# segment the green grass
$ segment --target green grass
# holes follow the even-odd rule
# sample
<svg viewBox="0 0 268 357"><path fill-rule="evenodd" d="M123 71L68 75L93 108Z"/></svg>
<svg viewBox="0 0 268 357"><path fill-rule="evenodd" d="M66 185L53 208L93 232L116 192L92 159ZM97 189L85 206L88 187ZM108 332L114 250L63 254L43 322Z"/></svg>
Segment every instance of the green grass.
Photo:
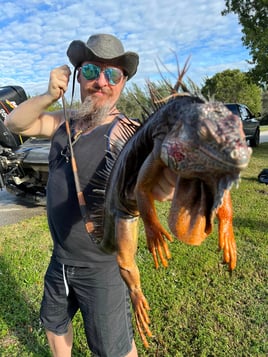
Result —
<svg viewBox="0 0 268 357"><path fill-rule="evenodd" d="M260 127L260 131L267 131L268 129L268 125L261 125Z"/></svg>
<svg viewBox="0 0 268 357"><path fill-rule="evenodd" d="M136 333L136 341L140 356L183 357L268 356L267 327L268 315L267 260L268 236L268 186L258 183L257 176L261 169L268 167L268 142L255 148L249 168L243 173L239 189L233 188L232 192L234 211L234 228L238 251L238 265L231 277L221 262L222 256L217 250L217 224L213 233L200 247L187 246L177 241L170 244L172 258L167 269L161 268L155 271L152 259L145 246L143 228L141 224L137 260L140 268L143 288L151 307L150 315L153 337L150 341L151 348L145 350ZM45 216L38 216L20 223L0 228L0 357L45 357L50 355L43 329L39 323L39 307L42 294L43 278L52 248ZM75 339L73 356L82 357L91 356L87 349L80 314L74 320L75 330ZM167 204L158 204L161 221L165 222L168 210Z"/></svg>

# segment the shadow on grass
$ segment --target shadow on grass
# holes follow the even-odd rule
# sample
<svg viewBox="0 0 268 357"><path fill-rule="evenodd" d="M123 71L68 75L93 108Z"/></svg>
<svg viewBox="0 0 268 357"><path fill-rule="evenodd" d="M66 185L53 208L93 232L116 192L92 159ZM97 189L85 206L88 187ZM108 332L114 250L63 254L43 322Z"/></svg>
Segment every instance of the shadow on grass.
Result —
<svg viewBox="0 0 268 357"><path fill-rule="evenodd" d="M18 277L12 274L11 263L7 261L2 257L0 257L0 334L0 356L7 357L13 356L30 357L51 357L50 350L47 341L44 329L39 320L39 309L41 301L40 294L41 286L36 286L37 295L30 292L28 297L20 288L20 286L27 285L28 281L21 281L17 282ZM72 357L88 356L89 351L85 345L81 345L79 341L74 341L74 345L72 351ZM40 284L38 281L34 282L31 281L29 284ZM75 319L80 320L79 317Z"/></svg>
<svg viewBox="0 0 268 357"><path fill-rule="evenodd" d="M254 176L250 177L243 177L243 180L246 181L254 182L258 182L258 178Z"/></svg>
<svg viewBox="0 0 268 357"><path fill-rule="evenodd" d="M16 282L16 277L12 275L9 263L2 257L0 260L0 269L1 273L0 280L0 293L1 309L0 311L1 319L7 327L8 331L5 336L1 339L2 341L0 349L4 356L8 356L7 352L9 349L12 354L12 345L18 343L24 347L21 355L26 355L22 353L26 351L28 356L45 357L51 356L48 351L48 347L44 345L44 336L39 321L39 313L30 301L23 294L20 290L19 286ZM2 325L1 330L3 331L4 327Z"/></svg>
<svg viewBox="0 0 268 357"><path fill-rule="evenodd" d="M255 219L250 218L252 217L243 218L235 216L233 221L234 225L234 227L247 227L251 229L256 229L261 232L266 233L267 233L268 229L268 221L262 220L255 221L257 220Z"/></svg>

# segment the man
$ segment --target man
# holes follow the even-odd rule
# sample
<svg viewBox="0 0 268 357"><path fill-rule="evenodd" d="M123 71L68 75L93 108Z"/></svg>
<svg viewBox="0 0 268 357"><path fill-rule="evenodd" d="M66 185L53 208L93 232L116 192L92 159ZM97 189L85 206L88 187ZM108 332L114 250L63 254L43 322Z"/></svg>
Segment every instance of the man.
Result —
<svg viewBox="0 0 268 357"><path fill-rule="evenodd" d="M49 176L47 188L47 203L48 221L54 245L52 257L45 278L45 284L40 316L45 328L49 343L54 357L71 357L73 334L71 321L78 309L81 311L89 347L94 355L104 357L137 356L131 323L129 296L126 285L121 277L119 268L115 256L106 254L88 237L81 214L76 192L72 168L70 163L64 111L52 112L44 111L66 92L71 72L67 64L51 71L47 93L29 99L12 111L5 122L11 131L28 136L45 136L51 138L51 148L49 156ZM137 71L139 56L133 52L125 52L122 44L116 37L106 34L98 34L90 37L86 43L76 40L70 44L67 54L76 71L79 84L82 104L80 110L71 112L71 130L74 138L73 147L77 163L79 179L88 208L90 217L94 217L95 182L93 177L105 167L107 152L111 151L111 140L116 140L122 116L115 106L126 83ZM155 197L160 200L169 198L173 192L172 184L164 179L155 189Z"/></svg>

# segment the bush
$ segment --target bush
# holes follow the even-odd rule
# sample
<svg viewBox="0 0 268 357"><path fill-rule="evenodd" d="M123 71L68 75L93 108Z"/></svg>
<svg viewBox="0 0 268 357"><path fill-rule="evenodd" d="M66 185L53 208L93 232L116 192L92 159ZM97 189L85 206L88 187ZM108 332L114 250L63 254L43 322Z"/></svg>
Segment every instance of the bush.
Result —
<svg viewBox="0 0 268 357"><path fill-rule="evenodd" d="M263 116L260 121L260 125L268 125L268 114L267 114Z"/></svg>

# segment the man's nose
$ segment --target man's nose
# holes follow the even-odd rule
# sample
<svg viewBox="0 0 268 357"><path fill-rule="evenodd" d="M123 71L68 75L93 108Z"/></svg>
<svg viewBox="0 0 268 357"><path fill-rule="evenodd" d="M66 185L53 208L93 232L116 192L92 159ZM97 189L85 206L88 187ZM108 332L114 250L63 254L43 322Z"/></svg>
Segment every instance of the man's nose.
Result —
<svg viewBox="0 0 268 357"><path fill-rule="evenodd" d="M96 80L99 86L102 87L108 85L108 81L103 71L100 73L100 74L98 79Z"/></svg>

